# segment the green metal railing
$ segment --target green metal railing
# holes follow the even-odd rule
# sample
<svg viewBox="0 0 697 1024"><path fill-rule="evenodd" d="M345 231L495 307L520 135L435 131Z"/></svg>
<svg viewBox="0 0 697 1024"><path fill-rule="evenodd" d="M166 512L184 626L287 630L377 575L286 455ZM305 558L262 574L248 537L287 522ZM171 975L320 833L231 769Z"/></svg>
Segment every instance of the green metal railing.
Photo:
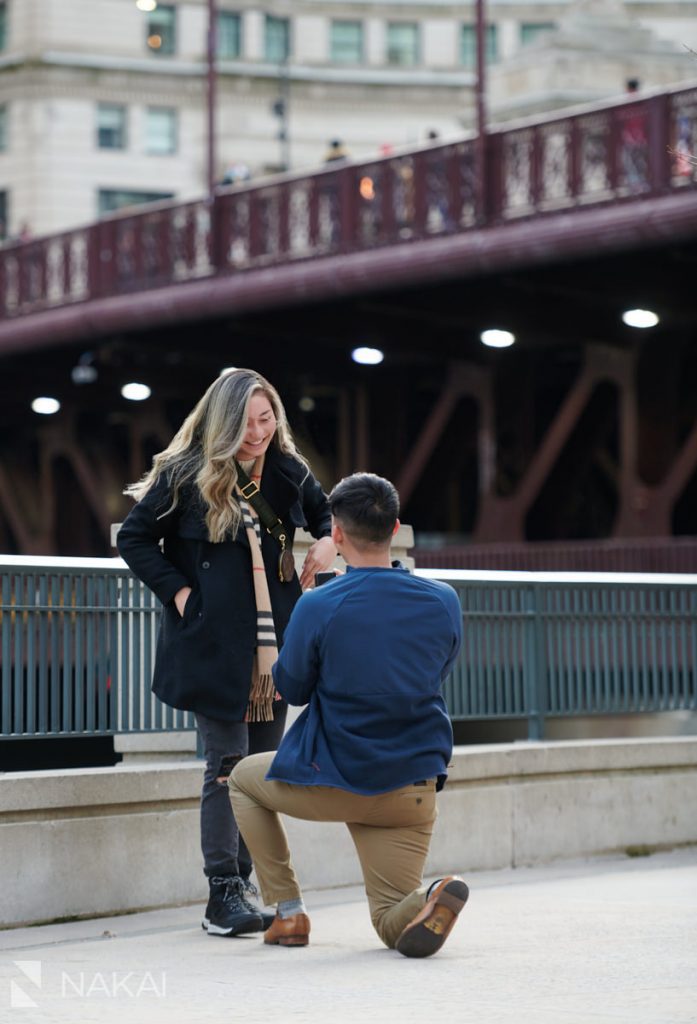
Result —
<svg viewBox="0 0 697 1024"><path fill-rule="evenodd" d="M697 576L669 575L495 572L420 570L419 575L445 580L458 591L463 611L464 642L461 656L444 689L452 720L527 718L529 739L542 738L546 718L561 716L588 716L697 709Z"/></svg>
<svg viewBox="0 0 697 1024"><path fill-rule="evenodd" d="M159 605L147 587L134 578L120 559L90 559L4 557L0 559L0 737L21 738L40 736L109 735L114 733L194 729L194 715L165 707L150 691Z"/></svg>
<svg viewBox="0 0 697 1024"><path fill-rule="evenodd" d="M419 576L446 580L457 590L462 606L465 638L461 657L445 685L446 700L453 720L527 719L529 738L541 738L547 718L697 709L697 577L688 575L586 574L417 570ZM69 736L194 729L194 715L165 707L150 691L159 605L148 589L133 577L121 560L17 557L0 557L0 737Z"/></svg>

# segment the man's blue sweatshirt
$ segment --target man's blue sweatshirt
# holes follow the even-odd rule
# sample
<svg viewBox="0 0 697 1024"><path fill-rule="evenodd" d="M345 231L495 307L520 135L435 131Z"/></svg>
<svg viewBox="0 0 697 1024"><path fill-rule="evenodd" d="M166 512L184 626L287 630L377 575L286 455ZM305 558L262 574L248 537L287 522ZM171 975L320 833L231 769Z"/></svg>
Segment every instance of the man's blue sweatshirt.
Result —
<svg viewBox="0 0 697 1024"><path fill-rule="evenodd" d="M444 781L452 751L452 729L440 689L456 658L462 641L462 614L456 592L446 584L413 576L402 568L357 568L303 595L293 610L273 676L278 692L292 705L308 705L284 737L266 778L301 785L322 785L368 795L390 791L424 779L439 777L439 787Z"/></svg>

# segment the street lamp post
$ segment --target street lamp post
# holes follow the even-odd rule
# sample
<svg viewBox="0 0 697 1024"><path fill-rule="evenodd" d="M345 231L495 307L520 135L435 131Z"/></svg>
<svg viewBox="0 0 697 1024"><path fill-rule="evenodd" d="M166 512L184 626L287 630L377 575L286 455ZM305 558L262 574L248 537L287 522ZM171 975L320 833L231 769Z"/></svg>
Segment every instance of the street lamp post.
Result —
<svg viewBox="0 0 697 1024"><path fill-rule="evenodd" d="M290 95L289 56L287 53L279 65L279 94L272 106L272 111L279 120L279 126L277 136L280 143L280 168L284 173L290 169L289 109Z"/></svg>
<svg viewBox="0 0 697 1024"><path fill-rule="evenodd" d="M215 189L216 134L215 118L216 106L216 87L217 83L216 64L217 9L216 0L208 0L207 57L207 185L209 202L213 200Z"/></svg>
<svg viewBox="0 0 697 1024"><path fill-rule="evenodd" d="M486 77L486 36L485 13L485 0L476 0L476 24L477 58L476 86L475 90L476 102L477 131L476 152L476 206L478 218L483 221L486 215L486 175L487 171L486 160L486 108L485 99Z"/></svg>

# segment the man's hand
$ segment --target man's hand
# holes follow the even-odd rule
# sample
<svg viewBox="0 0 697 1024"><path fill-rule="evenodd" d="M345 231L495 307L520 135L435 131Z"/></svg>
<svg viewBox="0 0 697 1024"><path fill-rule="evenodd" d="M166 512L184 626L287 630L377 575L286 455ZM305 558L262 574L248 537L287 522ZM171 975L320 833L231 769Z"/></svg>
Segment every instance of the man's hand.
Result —
<svg viewBox="0 0 697 1024"><path fill-rule="evenodd" d="M190 594L191 594L192 588L188 587L182 587L176 594L174 598L174 602L180 617L183 617L186 603Z"/></svg>
<svg viewBox="0 0 697 1024"><path fill-rule="evenodd" d="M329 570L337 555L337 550L331 538L327 536L315 541L308 551L301 571L300 582L302 588L306 589L314 585L314 577L315 573Z"/></svg>

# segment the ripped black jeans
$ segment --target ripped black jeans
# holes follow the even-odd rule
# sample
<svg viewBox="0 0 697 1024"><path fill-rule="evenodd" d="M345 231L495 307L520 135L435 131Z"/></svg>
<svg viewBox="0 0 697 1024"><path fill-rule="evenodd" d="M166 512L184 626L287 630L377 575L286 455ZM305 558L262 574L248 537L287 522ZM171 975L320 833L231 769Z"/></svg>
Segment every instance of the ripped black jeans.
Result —
<svg viewBox="0 0 697 1024"><path fill-rule="evenodd" d="M203 748L206 765L201 796L200 814L201 844L204 861L204 872L207 877L237 875L248 878L252 869L251 857L239 832L232 812L227 783L217 782L223 758L248 755L277 749L284 731L287 709L285 701L274 701L274 721L253 723L223 721L196 714L196 721Z"/></svg>

